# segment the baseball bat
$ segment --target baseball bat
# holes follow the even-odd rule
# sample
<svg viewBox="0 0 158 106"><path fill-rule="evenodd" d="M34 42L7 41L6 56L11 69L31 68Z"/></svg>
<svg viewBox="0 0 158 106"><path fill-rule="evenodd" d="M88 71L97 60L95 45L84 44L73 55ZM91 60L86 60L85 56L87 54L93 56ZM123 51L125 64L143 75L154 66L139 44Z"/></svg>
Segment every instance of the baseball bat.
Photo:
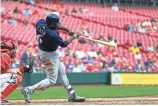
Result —
<svg viewBox="0 0 158 106"><path fill-rule="evenodd" d="M85 36L80 36L80 38L87 39L87 40L95 42L101 44L112 47L116 47L117 45L118 44L113 44L109 42L98 40L93 38L83 37Z"/></svg>

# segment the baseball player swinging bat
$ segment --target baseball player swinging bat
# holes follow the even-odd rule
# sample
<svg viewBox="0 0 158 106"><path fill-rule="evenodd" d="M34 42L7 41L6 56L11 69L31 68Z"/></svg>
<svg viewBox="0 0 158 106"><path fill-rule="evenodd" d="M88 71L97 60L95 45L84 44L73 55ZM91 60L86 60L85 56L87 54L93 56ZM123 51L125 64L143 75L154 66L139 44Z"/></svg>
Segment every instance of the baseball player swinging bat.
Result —
<svg viewBox="0 0 158 106"><path fill-rule="evenodd" d="M76 34L74 35L79 37L77 38L80 38L87 39L87 40L95 42L101 44L112 47L116 47L117 45L118 44L114 44L109 42L99 40L92 38L88 38L87 36L83 36L80 34Z"/></svg>
<svg viewBox="0 0 158 106"><path fill-rule="evenodd" d="M69 39L65 40L62 39L59 34L56 27L58 26L59 29L58 23L59 25L59 19L58 15L54 14L50 14L45 18L47 19L39 19L36 24L36 36L38 43L38 53L42 62L45 66L48 69L46 70L45 71L47 76L46 77L46 78L35 84L31 86L27 86L22 89L22 93L26 102L27 103L31 103L31 95L33 95L36 90L40 90L42 91L50 87L55 85L58 79L65 88L67 90L68 96L68 102L83 102L86 100L85 97L78 96L74 89L72 87L69 81L65 72L65 68L64 64L62 64L59 58L57 51L56 51L59 46L63 48L68 46L77 36L74 36L73 33L62 26L60 26L60 29L64 29L68 31L70 36L71 36Z"/></svg>

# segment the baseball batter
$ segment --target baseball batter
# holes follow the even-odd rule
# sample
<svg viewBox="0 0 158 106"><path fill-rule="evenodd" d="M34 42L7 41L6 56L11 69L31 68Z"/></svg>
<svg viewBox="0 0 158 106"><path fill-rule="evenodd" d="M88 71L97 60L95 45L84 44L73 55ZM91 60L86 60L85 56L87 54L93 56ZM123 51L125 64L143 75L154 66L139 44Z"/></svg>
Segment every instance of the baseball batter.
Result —
<svg viewBox="0 0 158 106"><path fill-rule="evenodd" d="M47 72L46 70L47 77L43 80L34 85L26 87L22 89L22 92L27 103L31 103L30 97L34 92L36 90L44 90L57 83L57 77L68 92L69 98L68 96L68 101L71 102L81 102L85 101L85 98L83 97L78 96L70 84L65 72L65 67L60 61L58 55L56 51L58 47L58 46L63 47L63 48L68 46L73 40L77 38L78 37L74 35L70 37L71 38L65 41L60 37L58 32L57 31L57 25L59 21L59 17L55 14L51 14L46 17L46 21L45 19L41 19L37 21L36 26L36 34L37 40L39 44L38 48L38 52L42 62L46 67L47 68Z"/></svg>

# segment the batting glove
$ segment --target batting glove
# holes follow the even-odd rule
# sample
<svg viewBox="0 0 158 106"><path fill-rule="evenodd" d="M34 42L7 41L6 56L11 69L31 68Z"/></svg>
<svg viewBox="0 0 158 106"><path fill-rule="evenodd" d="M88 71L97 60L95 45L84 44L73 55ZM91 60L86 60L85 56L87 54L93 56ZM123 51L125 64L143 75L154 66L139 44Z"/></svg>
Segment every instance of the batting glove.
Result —
<svg viewBox="0 0 158 106"><path fill-rule="evenodd" d="M77 39L81 36L79 34L75 34L72 36L76 39Z"/></svg>
<svg viewBox="0 0 158 106"><path fill-rule="evenodd" d="M71 30L69 30L69 36L73 36L74 34L75 33Z"/></svg>

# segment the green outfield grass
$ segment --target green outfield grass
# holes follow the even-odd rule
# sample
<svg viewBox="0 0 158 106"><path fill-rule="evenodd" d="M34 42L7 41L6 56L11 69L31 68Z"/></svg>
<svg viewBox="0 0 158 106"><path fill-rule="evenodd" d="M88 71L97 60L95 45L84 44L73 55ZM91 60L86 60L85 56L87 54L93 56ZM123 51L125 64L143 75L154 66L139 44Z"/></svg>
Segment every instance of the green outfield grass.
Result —
<svg viewBox="0 0 158 106"><path fill-rule="evenodd" d="M94 86L75 86L74 88L78 94L79 95L83 96L87 98L107 98L124 97L141 96L154 95L158 95L158 86L111 86L98 85ZM42 99L59 98L67 98L67 94L65 89L62 87L52 87L54 88L50 88L44 91L36 91L32 97L32 99ZM21 93L19 89L18 89L12 93L8 98L9 99L23 99L23 95Z"/></svg>

